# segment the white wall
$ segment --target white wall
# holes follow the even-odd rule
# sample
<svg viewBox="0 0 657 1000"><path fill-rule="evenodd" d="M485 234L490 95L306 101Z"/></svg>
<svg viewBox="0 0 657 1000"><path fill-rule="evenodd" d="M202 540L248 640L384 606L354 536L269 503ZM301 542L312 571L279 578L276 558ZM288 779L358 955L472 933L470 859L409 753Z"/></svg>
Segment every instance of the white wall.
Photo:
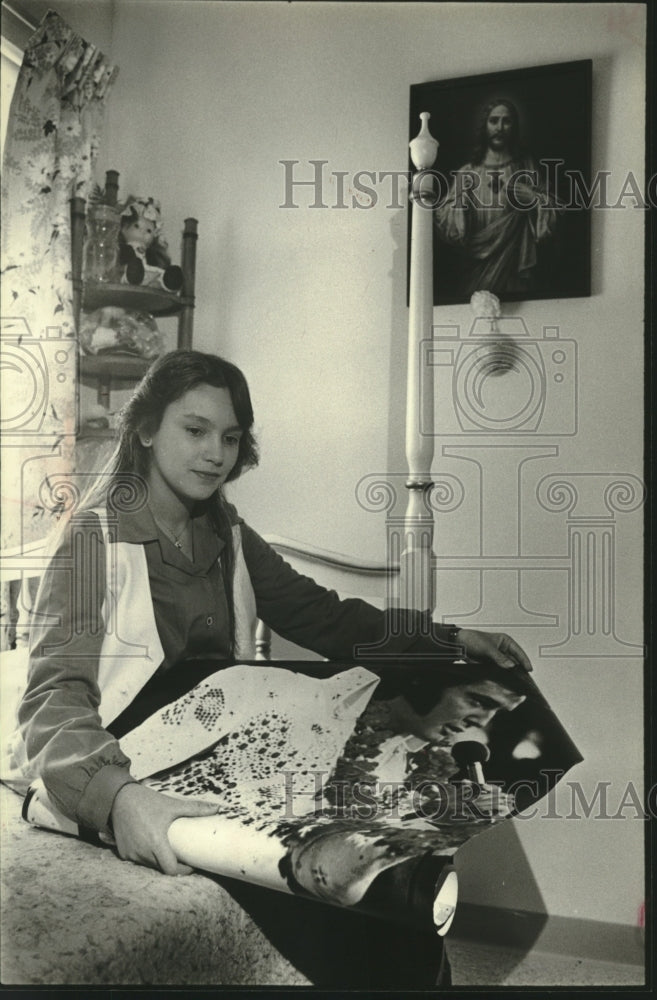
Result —
<svg viewBox="0 0 657 1000"><path fill-rule="evenodd" d="M227 355L245 369L252 388L263 455L261 467L234 488L240 510L256 528L373 559L385 556L384 522L357 506L354 485L366 472L404 472L403 409L405 378L405 210L387 208L385 200L367 210L310 209L306 190L297 190L299 209L284 209L283 159L327 159L327 171L406 170L409 86L413 83L575 59L593 59L593 166L621 180L630 169L640 180L643 163L644 11L639 4L290 4L116 0L111 55L122 68L109 106L108 133L99 174L109 167L121 171L122 191L153 193L162 200L172 247L186 215L200 219L195 346ZM536 507L535 486L547 472L642 473L643 213L629 209L593 213L593 293L590 298L536 301L514 307L537 338L546 324L577 342L581 367L578 435L560 440L558 460L528 462L519 481L524 551L545 556L567 553L566 519ZM464 897L482 902L632 924L643 896L642 822L578 820L555 822L532 820L479 839L464 850ZM509 624L536 661L536 678L587 759L573 774L591 794L597 780L612 780L617 798L629 778L641 785L641 663L632 657L597 655L592 641L584 658L539 656L539 646L563 639L564 630L534 621ZM617 514L617 626L619 637L637 643L641 629L640 517ZM525 606L566 620L568 574L565 570L532 573L522 579ZM451 617L478 605L478 583L471 573L439 574L439 612ZM472 552L471 524L461 515L439 522L437 551ZM494 463L487 471L492 500L503 506L508 489L507 473ZM435 309L435 324L470 324L466 306ZM439 455L435 466L473 482L464 463ZM524 857L530 873L515 878Z"/></svg>

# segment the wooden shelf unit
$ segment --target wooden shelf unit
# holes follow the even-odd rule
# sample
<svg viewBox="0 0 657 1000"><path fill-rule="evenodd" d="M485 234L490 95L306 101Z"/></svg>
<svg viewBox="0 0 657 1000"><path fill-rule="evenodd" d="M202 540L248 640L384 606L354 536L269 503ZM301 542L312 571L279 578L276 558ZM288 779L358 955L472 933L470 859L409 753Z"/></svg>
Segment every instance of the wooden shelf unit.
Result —
<svg viewBox="0 0 657 1000"><path fill-rule="evenodd" d="M74 197L71 201L73 306L76 328L79 334L81 314L110 306L148 313L156 317L178 316L177 349L188 349L192 348L195 293L196 252L198 221L193 218L185 218L182 239L182 249L180 265L183 273L183 285L179 295L162 289L125 284L84 281L83 270L86 213L86 200ZM79 356L78 380L85 378L97 380L98 402L109 410L112 386L115 381L138 381L152 362L141 357L108 353ZM118 171L106 171L105 203L116 206L118 194ZM110 437L112 431L81 430L80 437Z"/></svg>

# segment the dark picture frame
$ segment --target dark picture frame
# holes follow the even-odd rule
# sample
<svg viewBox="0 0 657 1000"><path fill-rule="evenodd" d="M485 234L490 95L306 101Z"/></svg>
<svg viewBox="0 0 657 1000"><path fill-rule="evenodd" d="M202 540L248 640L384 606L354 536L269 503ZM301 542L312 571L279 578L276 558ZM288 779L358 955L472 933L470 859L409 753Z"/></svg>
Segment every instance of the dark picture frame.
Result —
<svg viewBox="0 0 657 1000"><path fill-rule="evenodd" d="M494 292L503 302L590 296L591 250L590 236L592 60L575 61L411 85L409 141L419 133L421 112L430 112L429 129L440 144L433 169L436 206L434 232L434 305L468 302L473 291L480 288ZM494 102L511 102L511 119L516 119L517 141L505 162L511 164L502 179L505 186L511 172L522 182L521 170L535 169L538 182L533 199L522 186L515 189L516 221L504 229L504 222L482 234L484 228L511 211L498 178L485 161L490 158L492 125L486 127L486 110ZM451 205L460 209L458 226L452 225ZM476 204L467 188L474 184Z"/></svg>

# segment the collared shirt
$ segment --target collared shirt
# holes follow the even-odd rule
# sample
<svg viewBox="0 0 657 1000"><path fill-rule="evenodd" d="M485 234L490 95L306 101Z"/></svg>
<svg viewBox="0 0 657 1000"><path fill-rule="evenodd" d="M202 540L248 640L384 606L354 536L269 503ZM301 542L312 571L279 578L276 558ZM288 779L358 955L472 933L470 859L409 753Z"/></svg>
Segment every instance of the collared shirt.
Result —
<svg viewBox="0 0 657 1000"><path fill-rule="evenodd" d="M231 657L230 619L220 560L224 543L216 534L206 515L192 517L192 561L177 547L156 524L148 505L135 512L120 511L117 516L116 540L143 545L147 561L149 581L159 635L164 651L164 658L159 672L163 674L182 659L207 654Z"/></svg>

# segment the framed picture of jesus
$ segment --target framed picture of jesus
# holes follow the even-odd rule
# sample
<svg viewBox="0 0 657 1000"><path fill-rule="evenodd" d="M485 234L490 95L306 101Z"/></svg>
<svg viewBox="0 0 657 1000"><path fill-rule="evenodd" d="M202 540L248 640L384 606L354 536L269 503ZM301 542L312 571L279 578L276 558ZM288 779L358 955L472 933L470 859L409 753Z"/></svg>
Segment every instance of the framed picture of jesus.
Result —
<svg viewBox="0 0 657 1000"><path fill-rule="evenodd" d="M430 112L429 129L440 145L434 167L434 305L468 302L475 291L488 290L504 301L590 296L590 210L600 192L591 179L591 60L577 61L413 85L410 92L410 140L418 134L421 112Z"/></svg>

